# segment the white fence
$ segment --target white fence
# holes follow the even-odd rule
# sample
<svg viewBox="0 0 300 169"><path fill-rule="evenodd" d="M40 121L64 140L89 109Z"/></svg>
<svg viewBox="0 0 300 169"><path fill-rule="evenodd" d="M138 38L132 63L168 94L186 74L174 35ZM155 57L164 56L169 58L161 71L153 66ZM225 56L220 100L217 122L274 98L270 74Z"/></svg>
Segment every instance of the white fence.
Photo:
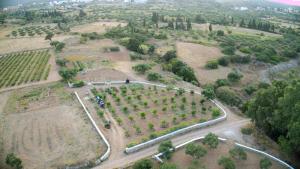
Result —
<svg viewBox="0 0 300 169"><path fill-rule="evenodd" d="M132 153L148 147L150 147L158 143L171 138L182 134L187 133L193 130L199 129L205 127L209 127L207 126L213 125L222 121L226 120L227 116L227 114L225 110L216 102L214 100L210 100L220 109L221 109L224 114L224 115L216 119L211 120L206 122L200 123L183 128L173 132L167 134L156 138L145 142L134 146L132 147L127 147L125 150L126 153ZM105 85L116 84L125 84L125 81L111 81L107 82L90 82L90 84L95 85L100 85L107 84ZM129 83L141 84L150 85L164 88L168 87L166 85L156 84L147 82L137 81L132 81ZM187 92L189 92L192 90L188 89L183 89ZM175 90L179 90L180 89L176 87L172 88ZM199 92L193 92L196 94L201 95L201 93Z"/></svg>
<svg viewBox="0 0 300 169"><path fill-rule="evenodd" d="M107 151L101 156L99 160L96 161L96 163L97 165L108 158L110 154L111 150L111 147L109 143L102 132L101 131L98 127L93 119L85 106L81 100L77 92L74 92L77 98L87 115L92 123L94 128L95 128L97 132L103 140L107 147Z"/></svg>

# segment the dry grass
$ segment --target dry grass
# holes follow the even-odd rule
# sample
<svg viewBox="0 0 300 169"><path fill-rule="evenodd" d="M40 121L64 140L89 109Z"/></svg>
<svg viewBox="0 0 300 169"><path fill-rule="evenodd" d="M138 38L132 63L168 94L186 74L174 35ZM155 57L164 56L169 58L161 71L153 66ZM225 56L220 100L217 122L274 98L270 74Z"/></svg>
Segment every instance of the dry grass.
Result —
<svg viewBox="0 0 300 169"><path fill-rule="evenodd" d="M101 33L105 33L106 31L106 29L119 26L126 26L127 24L128 23L118 22L108 22L104 21L102 22L96 22L82 25L76 26L72 28L71 27L71 32L88 33L94 32Z"/></svg>
<svg viewBox="0 0 300 169"><path fill-rule="evenodd" d="M219 79L226 78L228 73L231 71L231 68L225 67L219 67L219 69L213 70L209 70L205 69L205 65L208 61L215 60L221 57L222 55L221 50L215 47L210 47L198 44L189 43L181 42L177 42L176 45L177 53L180 59L186 63L193 68L195 72L197 77L201 84L213 83L215 80Z"/></svg>

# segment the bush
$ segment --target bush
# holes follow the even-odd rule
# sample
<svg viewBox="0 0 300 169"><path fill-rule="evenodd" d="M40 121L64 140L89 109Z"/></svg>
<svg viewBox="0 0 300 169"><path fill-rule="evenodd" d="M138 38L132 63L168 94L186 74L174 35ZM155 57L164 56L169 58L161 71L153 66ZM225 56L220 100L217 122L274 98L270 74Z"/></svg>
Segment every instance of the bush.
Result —
<svg viewBox="0 0 300 169"><path fill-rule="evenodd" d="M221 87L216 90L216 95L220 100L229 105L234 106L239 106L242 102L241 100L230 88L226 87Z"/></svg>
<svg viewBox="0 0 300 169"><path fill-rule="evenodd" d="M212 60L214 61L208 61L205 66L207 69L218 69L218 61L216 60Z"/></svg>
<svg viewBox="0 0 300 169"><path fill-rule="evenodd" d="M252 95L256 90L257 92L257 88L253 85L249 85L245 87L244 90L248 95Z"/></svg>
<svg viewBox="0 0 300 169"><path fill-rule="evenodd" d="M144 160L141 160L135 163L132 167L134 169L152 169L153 167L153 162L151 160L147 159L142 159Z"/></svg>
<svg viewBox="0 0 300 169"><path fill-rule="evenodd" d="M229 62L229 61L228 57L222 57L218 59L218 64L222 66L228 66Z"/></svg>
<svg viewBox="0 0 300 169"><path fill-rule="evenodd" d="M161 79L162 77L159 73L151 72L149 74L148 72L147 79L150 81L157 81Z"/></svg>
<svg viewBox="0 0 300 169"><path fill-rule="evenodd" d="M166 52L167 53L162 56L164 57L162 57L165 62L168 62L177 57L176 51L174 50L170 51Z"/></svg>
<svg viewBox="0 0 300 169"><path fill-rule="evenodd" d="M245 151L241 148L236 147L232 149L229 151L230 156L233 158L240 160L247 160L247 155Z"/></svg>
<svg viewBox="0 0 300 169"><path fill-rule="evenodd" d="M231 158L225 157L222 156L218 161L218 164L222 166L223 166L224 169L235 169L236 168L234 163L233 160L229 159Z"/></svg>
<svg viewBox="0 0 300 169"><path fill-rule="evenodd" d="M151 66L148 64L139 64L134 66L133 65L132 69L141 74L145 74L145 72L151 69Z"/></svg>
<svg viewBox="0 0 300 169"><path fill-rule="evenodd" d="M235 52L235 47L233 46L227 46L223 48L222 52L227 55L233 55Z"/></svg>
<svg viewBox="0 0 300 169"><path fill-rule="evenodd" d="M251 135L253 133L253 129L249 127L250 128L241 128L241 133L247 135Z"/></svg>
<svg viewBox="0 0 300 169"><path fill-rule="evenodd" d="M240 80L240 79L244 76L236 71L232 71L234 72L229 73L227 77L229 81L235 83L235 82L239 82Z"/></svg>
<svg viewBox="0 0 300 169"><path fill-rule="evenodd" d="M170 159L172 154L173 150L170 149L174 149L173 145L171 141L166 141L162 142L159 146L158 151L161 153L163 153L162 157L166 159Z"/></svg>
<svg viewBox="0 0 300 169"><path fill-rule="evenodd" d="M77 71L76 69L72 69L62 68L63 69L59 70L59 75L65 80L69 80L73 78L77 75Z"/></svg>
<svg viewBox="0 0 300 169"><path fill-rule="evenodd" d="M260 168L263 169L269 169L272 165L272 163L268 158L264 158L260 160Z"/></svg>
<svg viewBox="0 0 300 169"><path fill-rule="evenodd" d="M22 169L23 167L21 159L17 157L12 153L10 155L9 153L6 157L6 161L5 159L6 164L10 166L11 167L13 167L17 169Z"/></svg>
<svg viewBox="0 0 300 169"><path fill-rule="evenodd" d="M184 81L190 82L196 85L198 85L198 81L194 73L193 69L188 66L188 65L181 61L177 59L172 59L170 64L171 66L171 71L175 74L183 78Z"/></svg>
<svg viewBox="0 0 300 169"><path fill-rule="evenodd" d="M246 56L232 55L234 56L229 56L229 59L231 63L237 63L246 64L250 63L251 59L251 57L250 56Z"/></svg>
<svg viewBox="0 0 300 169"><path fill-rule="evenodd" d="M67 60L65 59L56 59L56 64L62 67L66 66Z"/></svg>
<svg viewBox="0 0 300 169"><path fill-rule="evenodd" d="M213 149L217 148L217 147L219 143L218 136L212 133L210 133L206 135L203 140L203 144L207 145L211 148L215 148Z"/></svg>
<svg viewBox="0 0 300 169"><path fill-rule="evenodd" d="M84 81L80 80L81 81L77 81L73 82L73 87L80 87L84 86Z"/></svg>
<svg viewBox="0 0 300 169"><path fill-rule="evenodd" d="M131 60L134 60L132 61L137 60L143 60L143 56L140 54L139 53L131 52L130 55Z"/></svg>
<svg viewBox="0 0 300 169"><path fill-rule="evenodd" d="M219 117L221 114L220 110L217 108L213 108L212 111L212 117L215 118Z"/></svg>
<svg viewBox="0 0 300 169"><path fill-rule="evenodd" d="M224 31L222 30L218 30L217 32L217 36L224 36Z"/></svg>
<svg viewBox="0 0 300 169"><path fill-rule="evenodd" d="M215 83L215 87L218 88L219 87L226 86L230 85L229 81L226 79L218 79Z"/></svg>

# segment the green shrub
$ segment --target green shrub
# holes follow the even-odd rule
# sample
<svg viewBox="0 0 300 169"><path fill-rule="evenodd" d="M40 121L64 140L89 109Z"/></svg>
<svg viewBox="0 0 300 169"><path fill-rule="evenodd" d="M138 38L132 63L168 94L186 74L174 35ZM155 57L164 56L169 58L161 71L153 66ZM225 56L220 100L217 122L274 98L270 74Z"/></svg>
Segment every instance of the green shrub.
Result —
<svg viewBox="0 0 300 169"><path fill-rule="evenodd" d="M239 106L242 102L240 98L235 94L236 93L229 88L227 87L221 87L216 90L216 95L220 100L229 105L235 106Z"/></svg>
<svg viewBox="0 0 300 169"><path fill-rule="evenodd" d="M133 65L132 69L141 74L145 74L145 72L151 69L151 66L148 64L139 64L134 66Z"/></svg>
<svg viewBox="0 0 300 169"><path fill-rule="evenodd" d="M250 135L254 132L252 128L248 127L249 128L241 128L241 133L246 135Z"/></svg>
<svg viewBox="0 0 300 169"><path fill-rule="evenodd" d="M235 83L235 82L239 82L240 80L243 76L243 75L236 71L232 71L234 72L230 72L227 77L229 81Z"/></svg>
<svg viewBox="0 0 300 169"><path fill-rule="evenodd" d="M84 81L80 80L78 81L73 82L73 87L77 87L76 88L84 86Z"/></svg>
<svg viewBox="0 0 300 169"><path fill-rule="evenodd" d="M229 58L224 56L218 59L218 64L222 66L228 66L229 62Z"/></svg>
<svg viewBox="0 0 300 169"><path fill-rule="evenodd" d="M149 74L148 72L147 79L150 81L157 81L161 79L162 77L159 73L151 72Z"/></svg>
<svg viewBox="0 0 300 169"><path fill-rule="evenodd" d="M211 60L213 61L208 61L205 66L207 69L218 69L218 61L216 60Z"/></svg>

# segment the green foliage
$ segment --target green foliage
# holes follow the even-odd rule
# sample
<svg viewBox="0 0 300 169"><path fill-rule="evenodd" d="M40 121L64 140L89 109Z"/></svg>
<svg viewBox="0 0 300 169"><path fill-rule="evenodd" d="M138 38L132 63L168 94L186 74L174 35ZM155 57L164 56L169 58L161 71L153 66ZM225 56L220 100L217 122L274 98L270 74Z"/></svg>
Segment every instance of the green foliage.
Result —
<svg viewBox="0 0 300 169"><path fill-rule="evenodd" d="M207 134L203 140L203 144L207 145L211 148L215 148L213 149L217 148L217 147L219 143L218 136L212 133L208 133L210 134Z"/></svg>
<svg viewBox="0 0 300 169"><path fill-rule="evenodd" d="M251 135L253 133L253 129L249 127L250 128L241 128L241 133L247 135Z"/></svg>
<svg viewBox="0 0 300 169"><path fill-rule="evenodd" d="M16 169L22 169L23 167L21 159L20 159L17 157L12 153L8 154L6 157L6 161L5 159L6 164L10 166L11 167L15 168Z"/></svg>
<svg viewBox="0 0 300 169"><path fill-rule="evenodd" d="M174 164L164 162L160 167L160 169L177 169L178 167Z"/></svg>
<svg viewBox="0 0 300 169"><path fill-rule="evenodd" d="M73 81L73 87L77 87L76 88L84 86L84 81L80 80L76 81Z"/></svg>
<svg viewBox="0 0 300 169"><path fill-rule="evenodd" d="M229 58L225 56L222 57L218 59L218 64L222 66L228 66L229 62Z"/></svg>
<svg viewBox="0 0 300 169"><path fill-rule="evenodd" d="M71 80L73 78L77 75L77 70L73 69L63 68L60 70L59 69L59 74L63 79L67 81L67 80Z"/></svg>
<svg viewBox="0 0 300 169"><path fill-rule="evenodd" d="M141 74L145 74L145 72L151 69L151 66L148 64L139 64L134 66L133 65L132 69Z"/></svg>
<svg viewBox="0 0 300 169"><path fill-rule="evenodd" d="M300 99L298 96L300 95L300 80L295 80L293 81L274 81L271 86L267 88L263 88L256 92L256 96L252 99L247 107L246 112L251 118L255 123L256 126L264 131L270 137L275 140L279 140L280 145L284 152L290 153L295 152L295 153L300 152L300 141L299 132L296 131L300 129L299 107L299 103ZM289 151L292 150L292 152Z"/></svg>
<svg viewBox="0 0 300 169"><path fill-rule="evenodd" d="M216 97L215 92L213 86L209 85L207 85L207 87L206 85L202 91L202 94L208 99L214 99Z"/></svg>
<svg viewBox="0 0 300 169"><path fill-rule="evenodd" d="M235 169L236 168L234 163L233 160L230 159L230 158L222 156L218 161L218 164L222 166L223 166L224 169Z"/></svg>
<svg viewBox="0 0 300 169"><path fill-rule="evenodd" d="M234 91L233 91L229 88L225 86L226 87L221 87L216 90L216 94L217 98L218 98L223 102L229 105L234 106L239 106L242 102L240 98L236 95Z"/></svg>
<svg viewBox="0 0 300 169"><path fill-rule="evenodd" d="M149 74L148 72L147 79L150 81L157 81L161 79L162 77L159 73L151 72Z"/></svg>
<svg viewBox="0 0 300 169"><path fill-rule="evenodd" d="M158 150L160 153L163 153L162 157L166 159L170 159L174 148L172 143L169 139L169 141L165 141L160 144Z"/></svg>
<svg viewBox="0 0 300 169"><path fill-rule="evenodd" d="M264 158L260 160L260 169L269 169L272 165L271 161L267 158Z"/></svg>
<svg viewBox="0 0 300 169"><path fill-rule="evenodd" d="M185 153L191 156L196 159L199 159L207 154L207 152L204 147L200 146L202 145L196 145L195 143L191 143L187 145L185 151Z"/></svg>
<svg viewBox="0 0 300 169"><path fill-rule="evenodd" d="M57 41L52 41L50 44L50 45L55 47L55 51L59 52L63 50L62 49L65 47L65 43Z"/></svg>
<svg viewBox="0 0 300 169"><path fill-rule="evenodd" d="M224 31L222 30L218 30L217 32L217 36L224 36Z"/></svg>
<svg viewBox="0 0 300 169"><path fill-rule="evenodd" d="M213 61L208 61L205 66L205 68L210 69L218 69L218 64L219 64L217 60L211 60Z"/></svg>
<svg viewBox="0 0 300 169"><path fill-rule="evenodd" d="M177 55L175 50L171 50L173 51L169 51L164 54L163 57L162 57L165 62L170 62L172 59L177 58Z"/></svg>
<svg viewBox="0 0 300 169"><path fill-rule="evenodd" d="M248 95L252 95L256 90L257 92L257 87L253 85L249 85L245 87L244 90Z"/></svg>
<svg viewBox="0 0 300 169"><path fill-rule="evenodd" d="M56 59L56 64L62 67L66 66L67 60L65 59Z"/></svg>
<svg viewBox="0 0 300 169"><path fill-rule="evenodd" d="M226 79L218 79L215 83L215 87L218 88L224 86L229 86L230 84L230 82Z"/></svg>
<svg viewBox="0 0 300 169"><path fill-rule="evenodd" d="M45 35L45 40L50 40L51 41L54 35L51 31L50 33L47 33L46 37Z"/></svg>
<svg viewBox="0 0 300 169"><path fill-rule="evenodd" d="M237 147L234 148L229 151L230 156L233 158L240 160L247 160L247 155L245 151L241 148Z"/></svg>
<svg viewBox="0 0 300 169"><path fill-rule="evenodd" d="M219 117L221 114L220 110L218 108L214 107L213 109L212 107L212 117L215 118Z"/></svg>
<svg viewBox="0 0 300 169"><path fill-rule="evenodd" d="M227 77L230 82L235 83L240 81L243 76L243 75L236 71L233 71L229 73Z"/></svg>
<svg viewBox="0 0 300 169"><path fill-rule="evenodd" d="M144 160L141 160L137 162L136 161L132 167L134 169L152 169L153 167L153 162L151 160L147 159L142 159Z"/></svg>

